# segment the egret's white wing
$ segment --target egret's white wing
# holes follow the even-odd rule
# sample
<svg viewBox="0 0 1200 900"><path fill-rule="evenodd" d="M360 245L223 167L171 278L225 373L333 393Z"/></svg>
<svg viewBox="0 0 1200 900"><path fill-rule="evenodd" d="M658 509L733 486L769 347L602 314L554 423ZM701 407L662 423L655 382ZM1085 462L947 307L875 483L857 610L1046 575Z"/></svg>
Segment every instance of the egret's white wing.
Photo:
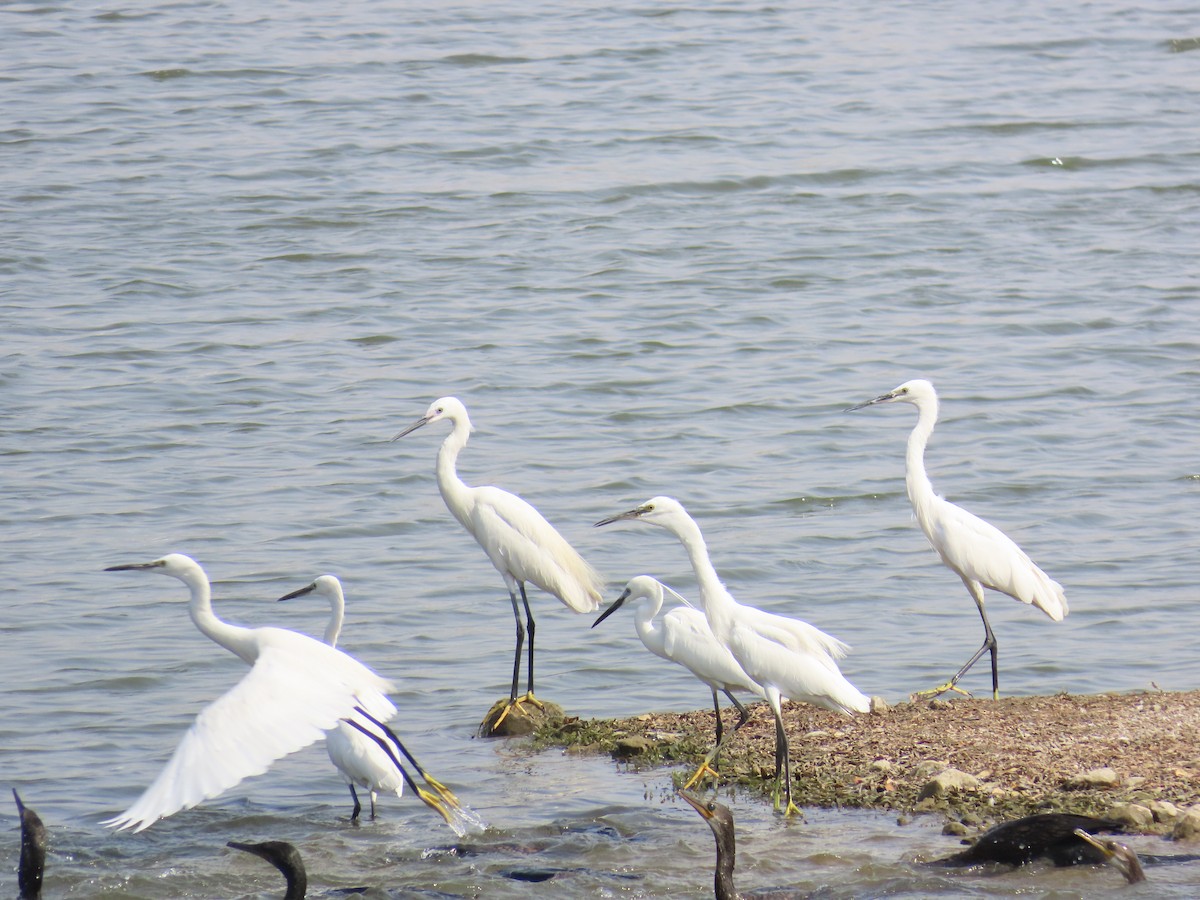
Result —
<svg viewBox="0 0 1200 900"><path fill-rule="evenodd" d="M749 676L764 687L772 686L788 698L847 713L869 711L869 700L842 675L833 658L818 646L807 645L807 629L799 629L805 640L799 640L793 624L808 625L800 621L764 614L766 620L752 621L740 614L735 620L729 634L729 645L735 657L744 667ZM819 634L824 634L811 626L806 626Z"/></svg>
<svg viewBox="0 0 1200 900"><path fill-rule="evenodd" d="M1068 611L1065 594L1061 586L1042 571L1014 541L993 525L950 502L937 497L932 525L933 531L928 535L931 543L948 566L967 578L1041 609L1056 621L1061 621Z"/></svg>
<svg viewBox="0 0 1200 900"><path fill-rule="evenodd" d="M472 514L473 533L498 568L553 594L575 612L592 612L599 608L602 597L603 582L595 571L534 507L516 495L494 487L475 487Z"/></svg>
<svg viewBox="0 0 1200 900"><path fill-rule="evenodd" d="M715 687L749 691L763 697L763 691L746 673L727 648L720 644L712 633L703 612L690 608L676 607L662 617L665 657L683 666L701 681Z"/></svg>
<svg viewBox="0 0 1200 900"><path fill-rule="evenodd" d="M163 771L127 811L104 824L141 831L157 820L221 794L245 778L264 773L275 760L311 744L359 706L381 721L391 718L397 710L386 696L391 684L348 655L307 636L281 629L254 629L260 652L250 672L234 687L204 709L182 739Z"/></svg>

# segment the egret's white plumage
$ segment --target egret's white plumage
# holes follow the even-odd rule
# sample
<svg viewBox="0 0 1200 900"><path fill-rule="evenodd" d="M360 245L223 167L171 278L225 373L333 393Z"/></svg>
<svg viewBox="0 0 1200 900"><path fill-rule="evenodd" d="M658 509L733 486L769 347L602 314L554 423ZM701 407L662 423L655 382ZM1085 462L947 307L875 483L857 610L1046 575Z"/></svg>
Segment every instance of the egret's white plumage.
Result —
<svg viewBox="0 0 1200 900"><path fill-rule="evenodd" d="M265 772L274 761L314 742L343 718L357 717L356 708L383 722L397 711L386 695L392 684L347 654L300 633L274 627L248 628L226 623L213 613L209 580L200 565L185 555L171 554L152 562L110 567L107 571L140 570L169 575L182 581L190 590L189 616L202 633L252 666L239 683L200 712L161 773L129 809L104 824L141 831L157 820L221 794L245 778ZM448 815L433 802L433 806L449 821Z"/></svg>
<svg viewBox="0 0 1200 900"><path fill-rule="evenodd" d="M521 650L525 637L517 596L524 607L528 636L527 698L533 700L534 621L524 589L528 582L555 596L579 614L597 610L604 584L596 572L533 506L517 496L494 486L468 487L456 473L456 460L473 429L465 407L456 397L444 397L432 402L425 415L396 435L393 441L427 424L449 419L453 426L438 451L436 472L438 487L446 505L458 521L475 538L505 580L516 621L516 647L510 705L517 702Z"/></svg>
<svg viewBox="0 0 1200 900"><path fill-rule="evenodd" d="M351 821L358 818L361 809L355 786L359 785L370 792L370 817L375 818L378 792L394 792L398 798L403 796L405 781L400 770L379 743L345 721L339 721L335 727L326 732L326 749L330 759L349 785L354 805ZM345 609L344 591L339 579L332 575L322 575L305 587L278 598L282 601L313 593L325 597L330 604L330 616L324 635L324 642L332 647L336 647L344 619Z"/></svg>
<svg viewBox="0 0 1200 900"><path fill-rule="evenodd" d="M720 690L733 702L739 713L739 721L734 729L735 733L748 719L748 713L734 695L733 691L750 692L765 700L764 690L747 675L727 648L715 639L703 611L687 606L674 607L657 619L664 602L664 585L652 577L643 575L630 580L622 594L594 623L593 628L627 602L633 607L636 633L645 647L655 655L686 668L711 690L716 720L716 739L713 751L685 786L689 787L704 774L715 759L723 740L723 728L717 694Z"/></svg>
<svg viewBox="0 0 1200 900"><path fill-rule="evenodd" d="M791 801L790 766L780 704L786 697L848 714L869 710L869 699L856 689L841 673L836 662L848 649L847 645L803 621L769 613L738 603L724 586L712 565L700 528L676 499L658 496L629 511L596 523L602 525L625 519L649 523L665 528L679 539L687 551L696 576L707 621L717 641L725 646L748 676L762 688L776 718L777 752L777 776L781 762L786 774L787 814L796 810Z"/></svg>
<svg viewBox="0 0 1200 900"><path fill-rule="evenodd" d="M944 685L921 695L933 695L957 688L957 682L986 651L991 653L993 696L998 696L997 645L985 611L983 588L995 590L1040 609L1055 621L1060 621L1068 614L1068 605L1062 586L1048 576L1008 537L992 525L936 494L927 475L924 463L924 453L938 416L938 398L932 384L928 380L916 379L904 383L887 393L851 408L855 410L882 403L906 402L918 407L918 421L908 439L906 455L906 483L908 496L921 529L945 565L959 575L976 604L985 627L985 641L977 653Z"/></svg>

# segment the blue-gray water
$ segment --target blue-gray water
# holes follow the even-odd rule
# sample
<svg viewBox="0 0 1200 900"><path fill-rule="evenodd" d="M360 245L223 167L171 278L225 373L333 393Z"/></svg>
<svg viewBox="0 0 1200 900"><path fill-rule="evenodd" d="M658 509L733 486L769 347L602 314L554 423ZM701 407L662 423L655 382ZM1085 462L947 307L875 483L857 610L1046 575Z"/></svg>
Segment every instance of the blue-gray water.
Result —
<svg viewBox="0 0 1200 900"><path fill-rule="evenodd" d="M478 426L459 467L468 483L496 483L534 502L607 577L610 596L643 571L695 594L684 552L662 531L590 524L659 492L679 496L703 525L718 569L738 599L808 620L854 646L843 670L863 691L897 700L950 674L982 639L973 603L912 523L903 486L903 443L916 417L910 407L842 411L913 376L930 377L943 394L943 419L928 452L935 488L1006 530L1067 589L1072 614L1061 624L997 595L991 598L1004 694L1197 688L1197 571L1200 126L1200 13L1149 2L775 5L702 0L687 6L643 3L344 3L9 4L0 9L0 303L5 331L0 379L4 612L0 619L0 770L52 829L47 897L269 897L282 893L273 869L224 847L226 840L291 839L307 857L314 893L344 885L412 886L487 897L700 895L709 889L710 832L670 792L667 772L617 773L609 760L564 758L470 737L486 706L507 690L513 626L501 579L441 504L432 473L440 427L387 443L438 395L460 395ZM351 829L346 790L319 746L140 835L113 834L97 823L125 808L153 777L198 709L237 681L245 666L194 631L178 583L100 570L172 551L195 555L215 581L217 611L232 620L321 632L325 606L270 602L327 570L345 579L350 611L342 646L398 682L399 728L421 760L493 825L468 854L448 854L454 838L415 800L381 799L382 818ZM783 824L758 802L737 796L740 886L827 886L831 896L1127 896L1115 872L1047 872L969 879L920 872L910 860L954 849L934 819L897 829L891 816L814 810L807 824ZM625 615L599 629L538 594L539 693L584 716L703 707L706 689L642 650ZM1200 874L1153 870L1153 896L1194 897ZM5 816L0 893L13 893L18 838L15 815ZM507 880L502 873L520 865L570 870L541 886ZM986 693L985 664L965 684Z"/></svg>

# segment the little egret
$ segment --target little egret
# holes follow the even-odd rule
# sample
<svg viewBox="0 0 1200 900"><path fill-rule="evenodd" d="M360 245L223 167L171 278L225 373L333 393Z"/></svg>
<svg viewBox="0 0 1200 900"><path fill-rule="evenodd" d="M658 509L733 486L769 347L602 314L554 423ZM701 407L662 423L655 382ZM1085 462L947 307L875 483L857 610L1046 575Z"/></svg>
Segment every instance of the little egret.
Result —
<svg viewBox="0 0 1200 900"><path fill-rule="evenodd" d="M869 711L870 701L840 673L836 660L844 656L849 646L807 623L738 603L722 584L709 557L700 528L676 499L658 496L629 511L596 523L597 527L626 519L658 525L671 532L681 541L687 551L697 579L707 620L716 640L727 648L748 676L763 689L776 721L776 771L775 806L779 809L779 779L781 766L785 776L786 795L785 816L799 811L791 801L791 768L780 703L785 697L848 714Z"/></svg>
<svg viewBox="0 0 1200 900"><path fill-rule="evenodd" d="M749 713L732 692L745 690L765 699L765 694L761 687L749 678L727 648L716 640L702 611L686 606L675 607L656 620L664 601L664 585L652 577L643 575L631 579L618 599L593 623L593 628L626 603L632 604L635 615L635 630L644 646L655 655L684 667L711 690L716 721L715 747L683 788L688 789L706 773L715 774L716 755L723 743L723 727L717 692L724 692L739 712L739 720L733 729L734 734L749 720Z"/></svg>
<svg viewBox="0 0 1200 900"><path fill-rule="evenodd" d="M249 843L230 841L226 846L257 856L270 863L284 875L286 882L286 891L283 900L305 900L307 889L307 874L301 855L294 845L283 841L268 841Z"/></svg>
<svg viewBox="0 0 1200 900"><path fill-rule="evenodd" d="M533 506L515 495L493 486L468 487L456 474L456 460L473 429L465 407L456 397L445 397L432 402L425 415L397 434L394 441L425 425L448 419L453 427L439 448L436 472L438 487L445 503L459 523L476 539L505 581L516 622L516 644L509 704L493 726L500 724L512 708L524 700L540 706L534 694L534 621L524 586L528 582L555 596L577 613L595 612L602 598L603 583L595 571L546 520ZM517 697L521 655L527 625L528 635L527 693L519 701ZM522 624L518 593L524 609L526 626Z"/></svg>
<svg viewBox="0 0 1200 900"><path fill-rule="evenodd" d="M907 492L917 520L926 537L945 565L959 575L976 604L985 628L984 645L944 684L931 690L916 692L918 697L934 696L952 690L966 694L956 683L986 652L990 652L994 700L998 698L998 670L997 643L986 614L983 589L988 588L1040 609L1056 622L1067 616L1068 606L1062 587L1048 576L1009 538L995 527L936 494L925 471L924 452L938 417L938 399L931 382L919 379L909 381L874 399L851 407L851 411L882 403L906 402L918 407L918 420L908 440L906 456L906 480Z"/></svg>
<svg viewBox="0 0 1200 900"><path fill-rule="evenodd" d="M371 819L375 819L377 794L381 791L392 792L402 798L405 784L404 770L396 764L395 752L399 751L433 790L444 796L453 796L446 787L428 774L388 728L385 735L373 731L369 734L345 720L340 720L334 728L326 732L326 747L330 760L341 773L349 786L353 801L352 822L357 820L361 811L361 805L355 788L356 784L369 791ZM323 641L331 647L336 647L344 619L345 605L344 593L340 580L334 575L321 575L307 586L278 598L282 602L312 593L325 597L330 605L330 615ZM449 804L458 818L464 809L456 803ZM386 749L389 739L394 750Z"/></svg>
<svg viewBox="0 0 1200 900"><path fill-rule="evenodd" d="M182 581L190 590L189 614L197 629L253 667L238 684L200 712L162 772L130 808L104 825L141 831L160 819L223 793L247 777L264 773L273 761L313 743L344 718L366 733L397 712L386 694L393 685L350 656L309 636L277 627L247 628L224 622L213 613L209 579L198 563L185 555L171 554L151 562L109 567L106 571L147 571L168 575ZM457 805L452 795L437 797L411 783L418 796L455 828L449 808Z"/></svg>
<svg viewBox="0 0 1200 900"><path fill-rule="evenodd" d="M24 805L16 790L12 791L20 819L21 835L21 846L18 871L19 900L38 900L41 896L44 875L45 859L48 841L45 826L36 812Z"/></svg>

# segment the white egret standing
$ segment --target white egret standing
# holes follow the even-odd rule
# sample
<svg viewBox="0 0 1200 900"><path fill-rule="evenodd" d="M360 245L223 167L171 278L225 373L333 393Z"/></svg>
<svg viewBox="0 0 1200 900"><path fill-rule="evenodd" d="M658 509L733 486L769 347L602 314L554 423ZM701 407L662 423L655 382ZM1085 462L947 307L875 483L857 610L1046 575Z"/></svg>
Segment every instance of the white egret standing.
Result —
<svg viewBox="0 0 1200 900"><path fill-rule="evenodd" d="M748 676L762 687L775 718L777 747L775 805L779 809L779 778L781 766L786 780L785 816L800 810L792 803L790 760L780 704L785 697L845 713L869 711L869 700L842 675L836 662L849 649L847 645L803 621L769 613L738 603L722 584L710 559L700 528L676 499L658 496L629 511L598 522L598 526L626 519L658 525L671 532L681 541L687 551L696 576L707 620L716 639L728 649Z"/></svg>
<svg viewBox="0 0 1200 900"><path fill-rule="evenodd" d="M917 521L928 540L946 566L959 575L978 608L985 630L984 644L945 684L933 689L915 693L921 697L934 696L952 690L966 694L956 683L986 652L990 652L992 673L993 697L998 698L997 644L985 611L983 588L996 590L1024 603L1034 605L1055 621L1060 621L1069 613L1063 587L1048 576L1006 535L990 524L936 494L925 471L924 452L938 417L938 399L932 384L928 380L918 379L909 381L874 399L850 408L851 411L882 403L905 402L918 407L918 421L908 439L906 457L906 487Z"/></svg>
<svg viewBox="0 0 1200 900"><path fill-rule="evenodd" d="M633 605L635 616L635 630L644 646L655 655L684 667L711 690L716 722L715 747L684 786L690 789L705 773L717 774L714 769L723 740L723 727L717 691L724 693L738 710L739 720L732 730L735 734L749 719L749 713L732 692L745 690L765 699L765 692L744 671L727 648L715 638L702 611L686 606L672 608L656 621L664 601L664 585L652 577L643 575L631 579L618 599L593 623L593 628L629 601Z"/></svg>
<svg viewBox="0 0 1200 900"><path fill-rule="evenodd" d="M525 700L540 706L534 694L534 621L524 585L530 583L555 596L577 613L594 612L599 606L603 584L599 576L533 506L517 496L494 486L469 487L456 474L456 460L473 429L465 407L456 397L444 397L433 402L423 416L392 438L398 439L427 424L449 419L453 427L438 451L436 472L438 487L446 505L458 521L476 539L505 581L516 622L516 644L509 704L494 725L499 725L514 706ZM517 698L522 646L528 629L527 692L519 702ZM525 613L525 626L522 622L518 593Z"/></svg>
<svg viewBox="0 0 1200 900"><path fill-rule="evenodd" d="M354 785L358 784L370 792L370 818L375 819L377 794L381 791L393 792L399 797L403 796L405 781L402 771L394 762L397 751L403 755L430 786L439 793L448 792L447 788L428 774L389 729L387 734L369 733L341 719L332 730L326 732L326 747L330 760L341 773L349 786L353 801L352 822L358 819L362 808ZM344 593L340 580L334 575L321 575L307 586L278 598L283 601L313 593L324 596L330 603L330 616L323 640L331 647L336 647L344 619L345 605ZM395 750L388 751L387 744L390 739Z"/></svg>
<svg viewBox="0 0 1200 900"><path fill-rule="evenodd" d="M277 627L246 628L225 622L213 613L209 579L195 560L177 553L150 562L109 567L106 571L133 570L155 572L177 578L190 589L189 613L194 624L205 635L253 667L238 684L200 712L161 773L128 810L103 824L141 831L160 819L221 794L247 777L264 773L273 761L313 743L342 719L354 720L365 733L368 725L379 727L397 711L386 695L393 685L345 653L302 634ZM409 782L415 793L455 828L449 807L458 806L451 793L437 797Z"/></svg>

